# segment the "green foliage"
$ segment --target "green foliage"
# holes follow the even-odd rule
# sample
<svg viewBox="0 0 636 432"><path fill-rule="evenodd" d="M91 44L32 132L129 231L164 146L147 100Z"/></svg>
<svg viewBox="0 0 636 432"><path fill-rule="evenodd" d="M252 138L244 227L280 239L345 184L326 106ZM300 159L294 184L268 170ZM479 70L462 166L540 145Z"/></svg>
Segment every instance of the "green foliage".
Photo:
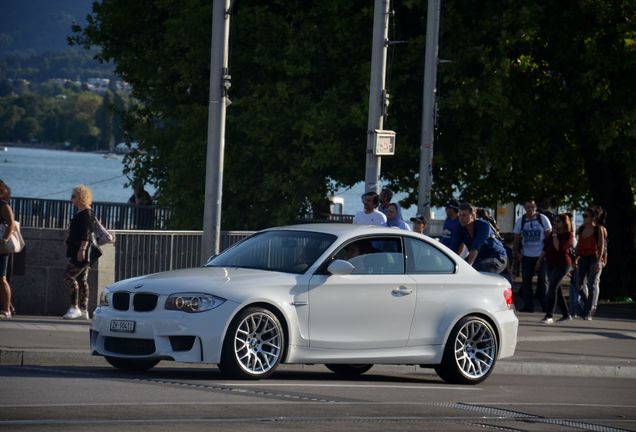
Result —
<svg viewBox="0 0 636 432"><path fill-rule="evenodd" d="M20 141L24 142L35 141L50 143L70 142L73 147L82 150L109 150L109 144L116 138L123 139L119 117L116 113L116 103L122 112L126 105L125 97L118 94L114 96L108 91L104 97L94 93L80 91L78 87L68 89L56 82L47 82L19 89L20 95L15 93L16 83L8 84L7 94L0 97L0 141L10 142Z"/></svg>

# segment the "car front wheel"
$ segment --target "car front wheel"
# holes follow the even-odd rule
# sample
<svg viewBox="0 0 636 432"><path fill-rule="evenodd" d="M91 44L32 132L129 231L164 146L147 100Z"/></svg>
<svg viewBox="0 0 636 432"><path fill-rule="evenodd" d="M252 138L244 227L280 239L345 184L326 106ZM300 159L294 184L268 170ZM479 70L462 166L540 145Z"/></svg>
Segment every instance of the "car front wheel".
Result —
<svg viewBox="0 0 636 432"><path fill-rule="evenodd" d="M271 311L261 308L248 308L239 313L231 323L224 341L221 359L219 366L222 372L236 378L262 379L272 374L282 359L285 340L283 329L278 319Z"/></svg>
<svg viewBox="0 0 636 432"><path fill-rule="evenodd" d="M496 360L498 349L496 335L491 325L483 319L475 316L467 316L460 320L454 327L446 344L442 362L435 370L440 377L445 381L458 384L477 384L485 380L493 370Z"/></svg>

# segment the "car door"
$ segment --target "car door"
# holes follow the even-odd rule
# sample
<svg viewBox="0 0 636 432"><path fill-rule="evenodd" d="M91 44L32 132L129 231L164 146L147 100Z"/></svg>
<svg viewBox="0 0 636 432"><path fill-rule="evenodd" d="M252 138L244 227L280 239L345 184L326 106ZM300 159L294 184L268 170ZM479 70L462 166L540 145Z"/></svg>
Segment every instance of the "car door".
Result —
<svg viewBox="0 0 636 432"><path fill-rule="evenodd" d="M405 260L401 236L392 237L375 237L353 240L359 244L365 243L370 247L363 247L363 255L355 257L346 257L347 245L334 255L334 259L348 259L355 267L354 274L348 275L314 274L310 280L309 287L309 329L310 347L326 349L374 349L404 347L408 340L417 296L414 280L405 274Z"/></svg>

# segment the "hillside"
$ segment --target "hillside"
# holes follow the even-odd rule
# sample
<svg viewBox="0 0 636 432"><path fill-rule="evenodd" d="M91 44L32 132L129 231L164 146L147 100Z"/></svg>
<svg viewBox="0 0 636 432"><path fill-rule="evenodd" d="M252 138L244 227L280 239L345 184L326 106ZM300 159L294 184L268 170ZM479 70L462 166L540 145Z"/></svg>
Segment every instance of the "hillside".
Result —
<svg viewBox="0 0 636 432"><path fill-rule="evenodd" d="M89 77L112 77L113 65L104 65L92 59L92 54L81 48L68 46L67 38L71 33L71 26L76 23L83 25L86 21L86 17L91 11L92 0L1 0L0 27L0 79L24 79L39 82L52 78L79 79L83 80Z"/></svg>

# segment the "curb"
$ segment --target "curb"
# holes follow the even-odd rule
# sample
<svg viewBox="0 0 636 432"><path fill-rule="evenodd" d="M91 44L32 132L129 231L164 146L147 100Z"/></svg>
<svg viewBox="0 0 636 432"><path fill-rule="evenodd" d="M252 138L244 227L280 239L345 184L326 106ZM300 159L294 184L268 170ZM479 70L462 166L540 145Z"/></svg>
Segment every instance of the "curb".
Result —
<svg viewBox="0 0 636 432"><path fill-rule="evenodd" d="M636 366L591 365L536 362L516 362L512 360L503 360L496 363L493 374L498 375L579 377L607 378L636 379ZM110 367L103 357L91 355L87 350L47 349L14 349L0 348L0 366L83 366ZM375 365L371 371L376 372L430 375L435 374L431 368L421 368L416 365ZM279 370L325 372L327 371L323 365L281 365ZM164 361L164 365L171 364Z"/></svg>

